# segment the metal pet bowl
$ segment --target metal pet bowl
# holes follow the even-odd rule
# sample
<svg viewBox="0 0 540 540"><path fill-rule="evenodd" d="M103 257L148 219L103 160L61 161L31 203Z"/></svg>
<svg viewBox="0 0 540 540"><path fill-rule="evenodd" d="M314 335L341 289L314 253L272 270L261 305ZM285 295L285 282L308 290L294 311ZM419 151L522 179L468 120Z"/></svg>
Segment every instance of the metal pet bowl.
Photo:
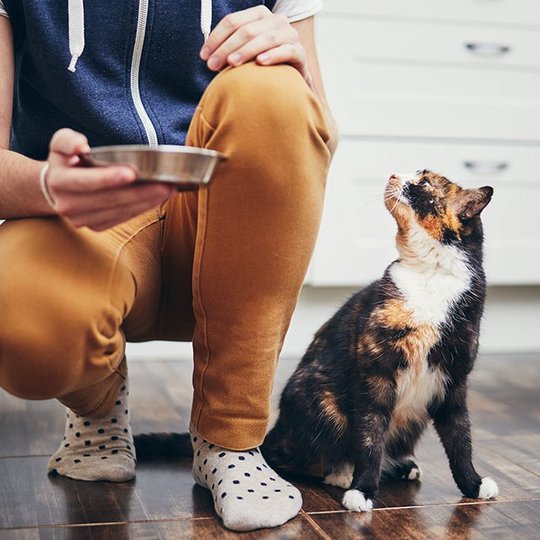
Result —
<svg viewBox="0 0 540 540"><path fill-rule="evenodd" d="M178 190L192 190L206 184L210 181L218 163L225 158L224 154L217 151L185 146L162 145L153 148L141 145L123 145L119 146L108 146L92 148L90 152L80 156L84 165L95 166L105 166L113 164L121 164L133 167L137 174L137 179L143 181L171 182L175 184Z"/></svg>

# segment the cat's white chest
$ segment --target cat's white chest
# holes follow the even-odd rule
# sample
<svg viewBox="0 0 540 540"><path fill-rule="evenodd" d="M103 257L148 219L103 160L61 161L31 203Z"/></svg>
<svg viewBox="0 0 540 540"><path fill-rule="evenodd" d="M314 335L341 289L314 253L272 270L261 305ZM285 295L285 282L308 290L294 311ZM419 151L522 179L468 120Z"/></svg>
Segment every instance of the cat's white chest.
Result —
<svg viewBox="0 0 540 540"><path fill-rule="evenodd" d="M405 307L409 309L418 324L429 324L438 327L445 321L453 304L470 288L471 280L471 272L462 257L450 247L442 246L433 253L431 259L420 261L416 264L397 262L391 267L390 272L392 279L401 292L405 302Z"/></svg>

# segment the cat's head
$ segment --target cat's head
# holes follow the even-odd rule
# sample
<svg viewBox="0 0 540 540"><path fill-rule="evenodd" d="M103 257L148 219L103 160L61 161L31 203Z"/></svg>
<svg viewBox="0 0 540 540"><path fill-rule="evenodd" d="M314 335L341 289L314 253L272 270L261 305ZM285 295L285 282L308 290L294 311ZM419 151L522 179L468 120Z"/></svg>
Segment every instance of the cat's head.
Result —
<svg viewBox="0 0 540 540"><path fill-rule="evenodd" d="M452 244L464 242L469 237L474 236L481 232L480 214L490 201L493 193L493 188L488 186L475 189L464 189L440 175L427 170L421 170L414 174L405 175L401 174L394 174L390 177L385 193L385 202L386 206L397 222L400 234L403 235L419 226L432 238L446 244Z"/></svg>

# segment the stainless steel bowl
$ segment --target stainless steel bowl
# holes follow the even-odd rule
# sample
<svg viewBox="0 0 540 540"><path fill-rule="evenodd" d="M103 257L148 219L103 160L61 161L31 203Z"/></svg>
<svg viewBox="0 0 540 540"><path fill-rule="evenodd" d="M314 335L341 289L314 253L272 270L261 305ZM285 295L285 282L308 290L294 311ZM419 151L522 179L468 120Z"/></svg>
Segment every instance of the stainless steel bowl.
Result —
<svg viewBox="0 0 540 540"><path fill-rule="evenodd" d="M122 164L132 166L136 171L138 180L168 182L176 184L178 190L191 190L208 183L211 179L219 162L225 158L224 154L216 151L185 146L162 145L154 148L141 145L122 145L120 146L108 146L92 148L90 152L80 156L84 164L90 166L105 166L113 164Z"/></svg>

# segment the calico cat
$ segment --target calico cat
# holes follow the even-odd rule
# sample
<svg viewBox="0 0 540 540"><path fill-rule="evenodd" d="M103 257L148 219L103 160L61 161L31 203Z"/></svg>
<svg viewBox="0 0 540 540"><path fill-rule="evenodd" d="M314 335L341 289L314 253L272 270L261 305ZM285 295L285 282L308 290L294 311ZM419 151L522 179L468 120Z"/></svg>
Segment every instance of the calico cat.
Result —
<svg viewBox="0 0 540 540"><path fill-rule="evenodd" d="M446 451L454 480L466 497L488 499L498 495L498 487L492 479L479 477L473 465L469 415L467 407L467 379L475 360L486 289L482 260L483 233L480 214L492 197L493 188L464 189L440 175L424 170L412 175L391 175L385 193L385 205L397 223L397 245L400 257L389 265L382 278L356 293L318 332L282 394L278 420L263 444L262 453L277 471L323 476L326 483L346 489L342 503L348 510L369 511L376 495L381 474L397 479L415 480L420 478L420 469L413 459L415 445L431 420Z"/></svg>

